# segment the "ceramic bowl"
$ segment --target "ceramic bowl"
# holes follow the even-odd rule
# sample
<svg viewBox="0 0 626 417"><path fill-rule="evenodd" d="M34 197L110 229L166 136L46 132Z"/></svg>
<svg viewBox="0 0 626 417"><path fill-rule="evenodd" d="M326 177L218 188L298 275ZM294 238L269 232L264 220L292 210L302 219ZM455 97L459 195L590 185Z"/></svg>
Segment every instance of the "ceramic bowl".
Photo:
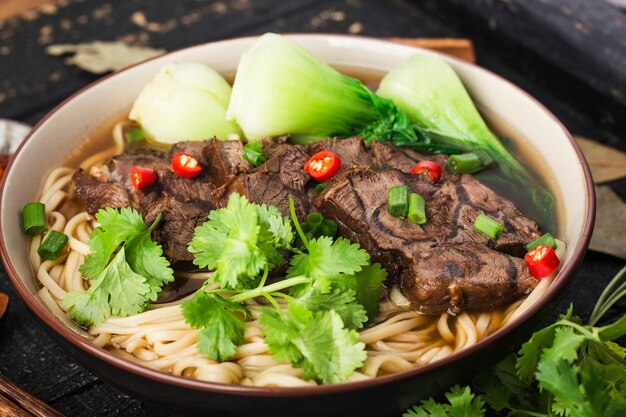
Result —
<svg viewBox="0 0 626 417"><path fill-rule="evenodd" d="M0 205L1 251L6 269L20 297L43 325L66 350L103 379L132 394L170 407L175 410L193 412L213 412L217 415L329 416L334 415L396 415L423 396L439 392L452 384L466 381L479 371L491 365L525 339L548 312L573 276L573 272L582 259L590 240L595 210L593 186L588 167L580 150L564 127L546 108L516 86L480 67L443 56L455 69L482 111L512 131L543 158L557 200L560 237L569 243L562 269L545 295L516 321L471 347L430 365L370 380L309 388L256 388L216 384L188 379L153 370L128 361L94 345L53 316L36 296L39 287L27 258L27 239L20 229L20 212L23 205L36 198L45 174L68 159L97 128L126 112L143 87L165 62L193 61L206 63L222 73L232 75L242 54L256 39L251 37L210 43L183 49L132 67L102 79L78 92L58 106L35 127L16 154L4 179ZM291 35L292 39L332 65L387 72L415 53L434 54L428 51L368 38L336 35Z"/></svg>

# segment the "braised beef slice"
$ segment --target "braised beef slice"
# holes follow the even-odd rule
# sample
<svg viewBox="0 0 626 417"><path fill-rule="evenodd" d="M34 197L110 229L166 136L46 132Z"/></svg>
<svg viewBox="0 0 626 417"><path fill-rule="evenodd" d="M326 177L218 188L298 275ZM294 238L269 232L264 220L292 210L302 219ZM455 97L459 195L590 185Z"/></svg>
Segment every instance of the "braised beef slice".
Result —
<svg viewBox="0 0 626 417"><path fill-rule="evenodd" d="M481 244L467 242L459 244L443 244L427 252L417 254L415 261L402 272L400 279L403 294L408 297L412 304L425 313L438 313L446 311L458 312L468 309L493 310L529 293L538 282L528 274L525 262L521 259L495 251Z"/></svg>
<svg viewBox="0 0 626 417"><path fill-rule="evenodd" d="M259 141L261 149L265 156L267 158L271 157L273 153L283 145L287 144L291 136L287 134L288 135L283 135L276 137L268 137L260 139Z"/></svg>
<svg viewBox="0 0 626 417"><path fill-rule="evenodd" d="M251 164L243 158L243 144L239 141L228 141L210 140L205 145L202 152L207 164L207 171L216 187L221 187L237 175L247 172L253 168Z"/></svg>
<svg viewBox="0 0 626 417"><path fill-rule="evenodd" d="M403 172L409 172L418 161L429 160L439 163L444 168L448 157L444 155L434 155L424 154L405 148L400 148L388 143L382 143L374 140L370 145L370 150L372 157L378 166L382 169L397 169Z"/></svg>
<svg viewBox="0 0 626 417"><path fill-rule="evenodd" d="M313 154L322 151L330 151L340 158L343 169L348 169L355 166L377 166L375 161L366 148L361 137L351 137L345 139L335 138L322 140L309 145Z"/></svg>
<svg viewBox="0 0 626 417"><path fill-rule="evenodd" d="M251 201L275 206L285 215L289 215L289 198L293 198L298 216L303 218L310 210L310 203L305 187L310 177L304 172L303 167L310 156L310 152L307 147L298 145L281 145L265 163L256 168L252 172L238 176L224 188L222 196L222 206L226 205L230 192L236 192L247 197Z"/></svg>
<svg viewBox="0 0 626 417"><path fill-rule="evenodd" d="M172 263L192 261L193 257L186 247L193 237L194 228L206 220L208 212L217 206L217 199L213 193L215 188L208 175L204 172L206 165L202 152L205 142L181 142L173 147L167 156L162 152L147 148L139 148L111 158L102 170L106 172L110 180L88 175L79 170L74 176L76 196L92 214L104 207L122 207L129 206L139 211L147 224L151 224L159 212L163 212L162 222L154 233L154 238L163 246L164 254ZM203 172L199 177L192 179L183 178L173 172L170 167L171 156L177 152L185 152L197 158L203 166ZM130 171L136 166L155 170L158 178L154 185L138 190L133 187L130 180Z"/></svg>
<svg viewBox="0 0 626 417"><path fill-rule="evenodd" d="M76 198L83 203L87 211L91 214L95 214L100 208L107 207L119 208L123 207L132 206L132 199L125 187L115 181L99 180L84 172L81 168L77 169L72 178Z"/></svg>
<svg viewBox="0 0 626 417"><path fill-rule="evenodd" d="M531 278L523 261L488 248L485 244L485 237L473 230L473 223L479 211L468 196L459 197L466 187L479 185L456 175L436 184L431 183L426 176L409 174L393 169L378 172L363 168L356 168L345 172L334 179L315 201L315 205L323 215L337 221L342 235L358 243L370 253L373 261L379 262L388 270L390 278L396 282L418 310L432 315L449 310L458 311L466 309L488 309L503 304L528 292L536 281ZM427 224L417 225L407 220L390 215L387 211L388 188L397 185L408 185L410 192L418 192L426 201ZM476 267L467 268L448 266L452 278L448 279L444 260L447 252L455 253L455 261L460 265L476 265L475 257L485 253L493 256L494 264L500 265L511 262L515 269L483 267L480 274L476 274ZM524 242L526 229L515 229L515 223L509 221L506 232L506 241ZM500 206L510 210L501 197L492 192L494 201L489 213L500 213ZM501 298L482 296L485 291L495 293L507 292ZM514 281L510 286L503 286L504 278ZM474 248L477 255L472 255L468 248ZM488 202L482 201L482 207L487 207ZM431 272L422 274L422 268Z"/></svg>

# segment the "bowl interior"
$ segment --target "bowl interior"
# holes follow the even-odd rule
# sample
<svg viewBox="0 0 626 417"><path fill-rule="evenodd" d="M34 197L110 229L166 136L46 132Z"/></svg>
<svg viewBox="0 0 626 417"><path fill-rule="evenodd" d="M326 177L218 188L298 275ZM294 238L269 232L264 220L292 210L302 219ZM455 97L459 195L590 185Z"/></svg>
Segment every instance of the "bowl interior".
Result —
<svg viewBox="0 0 626 417"><path fill-rule="evenodd" d="M49 170L62 164L80 149L80 145L104 123L120 117L120 111L129 108L145 84L165 62L186 61L204 62L223 74L232 74L236 68L241 53L249 47L255 38L244 38L202 45L181 50L128 69L98 82L70 98L45 118L33 131L14 159L5 179L0 206L0 224L4 258L10 272L30 294L21 295L40 303L35 294L39 288L28 261L26 236L21 232L20 214L22 206L36 198L43 178ZM590 213L593 209L593 196L586 164L567 131L548 111L517 87L483 69L444 56L456 70L482 111L516 133L542 156L553 182L550 186L557 194L559 213L559 237L568 243L565 264L585 249L590 228ZM432 52L365 38L325 35L292 35L293 39L332 65L386 71L392 69L414 53L434 54ZM58 320L42 308L36 311L45 321ZM564 279L563 270L557 279Z"/></svg>

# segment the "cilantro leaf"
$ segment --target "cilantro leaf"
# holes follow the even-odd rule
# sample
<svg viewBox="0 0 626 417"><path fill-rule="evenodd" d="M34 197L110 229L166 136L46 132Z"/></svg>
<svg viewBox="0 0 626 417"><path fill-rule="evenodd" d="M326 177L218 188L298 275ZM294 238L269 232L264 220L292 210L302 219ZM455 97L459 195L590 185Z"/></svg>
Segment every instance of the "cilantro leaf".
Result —
<svg viewBox="0 0 626 417"><path fill-rule="evenodd" d="M317 279L327 279L342 274L352 275L360 270L369 263L370 255L357 244L353 244L348 240L341 237L334 241L331 237L323 236L316 239L312 239L307 243L308 254L304 253L297 254L292 258L290 266L288 270L288 277L293 277L302 275Z"/></svg>
<svg viewBox="0 0 626 417"><path fill-rule="evenodd" d="M151 240L151 230L145 224L140 214L131 208L114 209L107 208L99 211L96 215L99 226L92 232L89 242L90 252L79 269L84 275L92 280L93 284L86 293L70 292L63 303L64 307L71 310L69 315L81 324L98 324L111 315L126 316L142 312L148 301L155 301L164 284L174 280L173 273L168 261L162 255L162 247Z"/></svg>
<svg viewBox="0 0 626 417"><path fill-rule="evenodd" d="M552 345L555 336L555 332L558 322L534 333L528 341L523 344L519 352L516 367L520 380L529 384L533 377L535 371L542 351ZM561 316L559 321L564 320L569 320L572 313L572 308L571 304L566 314Z"/></svg>
<svg viewBox="0 0 626 417"><path fill-rule="evenodd" d="M432 398L422 401L421 405L414 407L403 414L403 417L483 417L485 413L484 402L481 397L472 393L469 387L462 388L456 384L445 395L450 404L436 403Z"/></svg>
<svg viewBox="0 0 626 417"><path fill-rule="evenodd" d="M554 339L551 347L544 349L541 359L543 361L551 361L555 362L562 358L570 364L578 358L578 350L587 339L586 336L576 332L572 327L555 327L554 334Z"/></svg>
<svg viewBox="0 0 626 417"><path fill-rule="evenodd" d="M273 242L273 247L279 249L288 249L294 239L294 235L291 223L288 217L282 215L277 207L262 204L256 206L260 223L263 231L267 231L270 237L262 240Z"/></svg>
<svg viewBox="0 0 626 417"><path fill-rule="evenodd" d="M355 296L356 292L351 289L344 290L344 289L335 288L328 292L322 292L317 286L310 286L308 291L304 292L300 297L293 301L311 311L325 311L334 310L341 318L346 328L353 329L361 328L368 319L367 313L361 304L358 303Z"/></svg>
<svg viewBox="0 0 626 417"><path fill-rule="evenodd" d="M570 415L580 417L589 417L602 416L604 407L603 403L592 403L586 398L580 386L578 378L579 367L568 363L562 359L556 362L548 361L540 361L537 367L537 372L536 377L539 382L540 387L549 391L554 397L555 402L552 408L554 412L560 415ZM592 390L595 396L595 391L598 387L595 388L585 384L583 388ZM587 376L587 383L596 378L591 376ZM599 388L604 389L601 383Z"/></svg>
<svg viewBox="0 0 626 417"><path fill-rule="evenodd" d="M109 264L98 276L86 292L71 291L62 302L63 307L69 310L69 316L81 324L99 324L111 315L127 316L142 312L147 301L146 297L150 291L150 285L146 282L146 278L132 271L125 259L125 250L123 246Z"/></svg>
<svg viewBox="0 0 626 417"><path fill-rule="evenodd" d="M150 287L150 292L145 296L151 301L155 301L163 285L174 280L172 268L169 268L169 263L163 255L162 247L152 240L149 233L143 233L128 240L125 245L126 259L132 270L145 278Z"/></svg>
<svg viewBox="0 0 626 417"><path fill-rule="evenodd" d="M449 412L450 416L481 417L485 415L484 402L480 396L475 396L467 385L463 388L455 384L445 396L450 403Z"/></svg>
<svg viewBox="0 0 626 417"><path fill-rule="evenodd" d="M365 347L358 339L358 334L353 330L346 329L339 315L333 310L321 312L312 312L294 303L290 303L288 309L288 315L269 308L263 310L259 321L264 327L263 332L270 351L276 360L288 362L304 370L304 377L308 379L314 378L326 383L335 383L343 381L357 368L361 366L366 358Z"/></svg>
<svg viewBox="0 0 626 417"><path fill-rule="evenodd" d="M246 308L239 304L231 302L215 294L209 294L202 290L198 290L192 299L184 302L181 306L182 313L187 323L191 326L199 329L197 345L199 351L206 354L212 359L221 362L233 356L238 346L243 343L245 326L243 321L230 314L231 312L242 314L245 319L249 313Z"/></svg>
<svg viewBox="0 0 626 417"><path fill-rule="evenodd" d="M356 293L356 301L364 307L367 312L367 316L372 319L379 315L379 302L382 290L382 284L385 280L387 276L387 271L378 263L374 264L365 266L362 270L356 273L353 280L347 281L350 288L354 289Z"/></svg>
<svg viewBox="0 0 626 417"><path fill-rule="evenodd" d="M257 245L260 229L258 219L258 213L255 205L249 203L246 198L236 193L232 193L225 208L210 211L208 221L195 229L194 237L189 245L189 251L194 253L194 263L202 268L216 269L216 273L212 276L213 282L219 282L222 288L240 288L257 277L267 264L267 258L265 252Z"/></svg>

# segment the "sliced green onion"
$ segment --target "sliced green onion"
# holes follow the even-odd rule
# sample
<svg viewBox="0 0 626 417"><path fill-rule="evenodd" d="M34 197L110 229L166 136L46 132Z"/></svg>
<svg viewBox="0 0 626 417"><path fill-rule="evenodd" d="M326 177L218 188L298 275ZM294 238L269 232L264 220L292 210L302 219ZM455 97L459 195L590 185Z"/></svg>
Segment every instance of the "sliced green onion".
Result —
<svg viewBox="0 0 626 417"><path fill-rule="evenodd" d="M316 195L320 195L328 185L328 181L317 184L314 189Z"/></svg>
<svg viewBox="0 0 626 417"><path fill-rule="evenodd" d="M146 137L145 136L145 132L139 127L135 127L129 129L125 131L125 137L128 144L133 144L145 141Z"/></svg>
<svg viewBox="0 0 626 417"><path fill-rule="evenodd" d="M324 220L321 226L321 235L331 237L335 237L338 231L338 224L334 221L330 219L324 219Z"/></svg>
<svg viewBox="0 0 626 417"><path fill-rule="evenodd" d="M480 214L477 218L474 224L474 228L475 230L484 234L495 240L498 236L504 229L504 225L490 218L483 214Z"/></svg>
<svg viewBox="0 0 626 417"><path fill-rule="evenodd" d="M492 166L495 162L489 151L488 151L484 149L476 149L471 151L471 153L476 155L477 156L478 156L481 161L483 169L485 169Z"/></svg>
<svg viewBox="0 0 626 417"><path fill-rule="evenodd" d="M37 251L40 257L44 259L52 261L57 258L68 243L68 236L63 233L59 232L55 230L51 230L46 237L39 247Z"/></svg>
<svg viewBox="0 0 626 417"><path fill-rule="evenodd" d="M552 249L556 249L557 247L557 243L553 236L549 233L545 233L544 235L532 242L525 246L526 250L529 251L540 245L544 245L552 247Z"/></svg>
<svg viewBox="0 0 626 417"><path fill-rule="evenodd" d="M249 141L244 147L242 157L256 167L264 163L267 159L263 152L259 142L257 141Z"/></svg>
<svg viewBox="0 0 626 417"><path fill-rule="evenodd" d="M422 224L426 223L425 200L420 194L414 193L410 193L409 197L408 212L407 218L414 223L418 224Z"/></svg>
<svg viewBox="0 0 626 417"><path fill-rule="evenodd" d="M483 166L481 160L477 154L471 153L467 153L465 154L451 155L448 159L448 166L452 174L474 173L482 170Z"/></svg>
<svg viewBox="0 0 626 417"><path fill-rule="evenodd" d="M45 204L38 202L32 202L25 205L22 212L22 221L23 231L27 234L32 236L42 234L47 228L45 210Z"/></svg>
<svg viewBox="0 0 626 417"><path fill-rule="evenodd" d="M392 215L399 217L406 217L408 210L408 186L396 186L390 188L388 192L388 212Z"/></svg>

